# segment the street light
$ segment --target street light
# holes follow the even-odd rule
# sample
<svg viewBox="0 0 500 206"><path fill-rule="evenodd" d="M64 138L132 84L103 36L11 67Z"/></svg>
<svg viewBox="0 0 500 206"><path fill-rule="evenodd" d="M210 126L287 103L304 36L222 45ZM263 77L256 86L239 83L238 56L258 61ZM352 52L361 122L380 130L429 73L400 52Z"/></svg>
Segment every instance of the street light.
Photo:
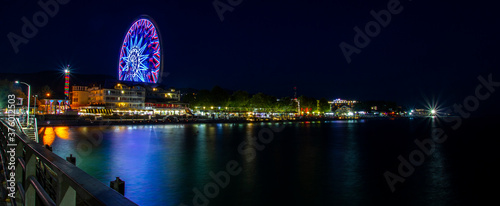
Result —
<svg viewBox="0 0 500 206"><path fill-rule="evenodd" d="M38 95L34 95L35 99L34 104L34 115L36 115L37 111L37 99Z"/></svg>
<svg viewBox="0 0 500 206"><path fill-rule="evenodd" d="M16 81L15 82L16 84L20 83L24 84L28 86L28 99L27 114L26 124L28 127L29 122L29 118L30 104L30 85L24 82Z"/></svg>

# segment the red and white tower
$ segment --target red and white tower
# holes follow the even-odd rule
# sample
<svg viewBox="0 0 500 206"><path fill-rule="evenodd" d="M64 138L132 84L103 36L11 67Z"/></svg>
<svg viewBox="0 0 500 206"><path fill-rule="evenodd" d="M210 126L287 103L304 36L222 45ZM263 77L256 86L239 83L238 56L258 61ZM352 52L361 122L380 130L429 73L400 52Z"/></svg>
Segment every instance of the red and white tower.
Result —
<svg viewBox="0 0 500 206"><path fill-rule="evenodd" d="M64 71L65 73L65 80L64 93L67 98L69 98L69 73L70 75L69 66L70 68L69 64Z"/></svg>

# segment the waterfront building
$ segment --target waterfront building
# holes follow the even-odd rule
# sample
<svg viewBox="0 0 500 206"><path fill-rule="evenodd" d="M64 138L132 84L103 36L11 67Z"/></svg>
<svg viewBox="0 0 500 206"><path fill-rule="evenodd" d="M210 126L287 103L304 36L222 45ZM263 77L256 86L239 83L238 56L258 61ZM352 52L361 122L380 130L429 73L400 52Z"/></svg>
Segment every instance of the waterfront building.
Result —
<svg viewBox="0 0 500 206"><path fill-rule="evenodd" d="M426 109L415 109L412 113L412 115L417 116L428 116L430 112Z"/></svg>
<svg viewBox="0 0 500 206"><path fill-rule="evenodd" d="M351 107L347 105L345 105L341 106L342 107L336 109L335 111L334 109L334 114L337 116L353 116L354 114L352 107Z"/></svg>
<svg viewBox="0 0 500 206"><path fill-rule="evenodd" d="M108 109L115 109L119 108L124 109L144 109L145 105L145 97L146 91L144 87L140 86L129 86L122 84L117 84L111 88L103 88L95 86L88 88L89 96L89 106L103 106Z"/></svg>
<svg viewBox="0 0 500 206"><path fill-rule="evenodd" d="M37 113L42 114L65 114L67 110L68 111L71 111L70 102L70 100L60 99L41 99L39 104L37 108Z"/></svg>
<svg viewBox="0 0 500 206"><path fill-rule="evenodd" d="M336 111L336 110L341 108L345 106L351 108L353 108L354 104L359 103L358 101L354 100L344 100L339 98L332 101L328 101L328 102L331 106L331 111Z"/></svg>
<svg viewBox="0 0 500 206"><path fill-rule="evenodd" d="M145 108L148 109L153 110L154 114L163 115L180 115L185 114L188 106L186 103L180 103L180 91L176 91L174 88L164 89L160 87L148 87L146 90L146 99Z"/></svg>
<svg viewBox="0 0 500 206"><path fill-rule="evenodd" d="M99 114L108 115L115 113L120 115L127 114L174 115L181 115L189 113L186 103L180 103L180 92L172 88L166 89L156 86L154 87L143 84L131 83L117 83L115 82L111 84L86 86L73 86L71 92L72 108L80 110L80 114L87 115Z"/></svg>
<svg viewBox="0 0 500 206"><path fill-rule="evenodd" d="M166 101L175 102L180 102L180 92L175 90L174 88L164 89L159 87L156 87L152 88L147 88L146 91L146 99L150 102L156 102L160 101L162 102Z"/></svg>
<svg viewBox="0 0 500 206"><path fill-rule="evenodd" d="M72 86L71 93L70 91L71 107L74 109L78 109L83 106L88 106L89 104L89 94L88 87L86 86Z"/></svg>

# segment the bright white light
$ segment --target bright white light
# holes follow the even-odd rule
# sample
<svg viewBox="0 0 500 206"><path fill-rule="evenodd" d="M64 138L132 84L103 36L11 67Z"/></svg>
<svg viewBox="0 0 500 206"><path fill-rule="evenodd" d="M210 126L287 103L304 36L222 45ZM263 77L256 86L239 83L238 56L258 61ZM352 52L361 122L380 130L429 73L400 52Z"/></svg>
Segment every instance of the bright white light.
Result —
<svg viewBox="0 0 500 206"><path fill-rule="evenodd" d="M434 109L432 109L431 112L432 114L436 114L436 110Z"/></svg>

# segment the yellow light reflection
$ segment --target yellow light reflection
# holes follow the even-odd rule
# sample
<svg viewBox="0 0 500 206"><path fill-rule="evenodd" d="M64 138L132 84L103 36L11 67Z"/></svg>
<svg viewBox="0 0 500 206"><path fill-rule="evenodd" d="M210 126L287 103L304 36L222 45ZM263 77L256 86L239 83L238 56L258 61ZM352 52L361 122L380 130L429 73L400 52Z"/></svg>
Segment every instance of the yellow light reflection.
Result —
<svg viewBox="0 0 500 206"><path fill-rule="evenodd" d="M65 126L60 126L62 127L46 127L43 136L43 144L51 146L52 145L54 141L56 136L59 138L64 139L69 139L69 131L68 133L69 127Z"/></svg>
<svg viewBox="0 0 500 206"><path fill-rule="evenodd" d="M47 127L45 130L43 137L43 144L45 145L47 145L52 146L50 145L54 142L55 136L55 135L54 131L52 127Z"/></svg>
<svg viewBox="0 0 500 206"><path fill-rule="evenodd" d="M55 133L57 136L58 137L62 139L69 139L69 131L68 133L69 127L65 126L61 126L63 127L55 127Z"/></svg>

